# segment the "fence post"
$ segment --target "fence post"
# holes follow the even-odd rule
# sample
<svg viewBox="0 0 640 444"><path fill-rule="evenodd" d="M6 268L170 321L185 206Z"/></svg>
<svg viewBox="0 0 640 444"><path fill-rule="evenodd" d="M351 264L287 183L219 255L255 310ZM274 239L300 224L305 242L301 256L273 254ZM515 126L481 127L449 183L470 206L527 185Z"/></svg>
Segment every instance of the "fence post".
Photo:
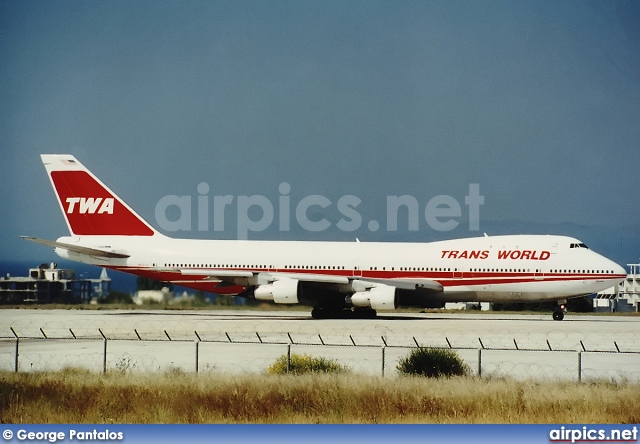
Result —
<svg viewBox="0 0 640 444"><path fill-rule="evenodd" d="M14 365L15 371L17 374L19 371L19 339L20 338L16 337L15 341L15 361Z"/></svg>
<svg viewBox="0 0 640 444"><path fill-rule="evenodd" d="M286 369L286 373L288 374L290 373L291 355L291 344L287 344L287 356Z"/></svg>
<svg viewBox="0 0 640 444"><path fill-rule="evenodd" d="M581 382L582 380L582 352L580 351L578 351L578 381Z"/></svg>
<svg viewBox="0 0 640 444"><path fill-rule="evenodd" d="M106 374L107 370L107 339L105 336L104 340L103 353L103 374Z"/></svg>
<svg viewBox="0 0 640 444"><path fill-rule="evenodd" d="M482 375L482 348L479 348L478 351L478 377L481 377Z"/></svg>
<svg viewBox="0 0 640 444"><path fill-rule="evenodd" d="M14 334L16 340L15 349L15 356L14 369L16 373L19 371L19 357L18 359L19 353L19 337L13 328L14 327L10 327L11 332Z"/></svg>
<svg viewBox="0 0 640 444"><path fill-rule="evenodd" d="M199 345L200 341L196 340L195 343L195 369L196 375L199 371Z"/></svg>
<svg viewBox="0 0 640 444"><path fill-rule="evenodd" d="M385 358L386 346L382 346L382 351L381 349L382 357L382 376L384 379L385 375Z"/></svg>
<svg viewBox="0 0 640 444"><path fill-rule="evenodd" d="M98 329L103 339L103 374L106 374L107 370L107 339L106 337L100 328Z"/></svg>

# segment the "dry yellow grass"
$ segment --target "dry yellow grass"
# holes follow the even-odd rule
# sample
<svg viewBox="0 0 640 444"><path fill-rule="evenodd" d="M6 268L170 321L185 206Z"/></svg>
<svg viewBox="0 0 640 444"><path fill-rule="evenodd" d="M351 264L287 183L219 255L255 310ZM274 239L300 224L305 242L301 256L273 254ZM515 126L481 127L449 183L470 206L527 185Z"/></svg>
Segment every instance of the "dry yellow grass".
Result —
<svg viewBox="0 0 640 444"><path fill-rule="evenodd" d="M54 373L20 373L0 372L0 422L7 423L604 423L640 423L640 386L633 384L554 382L521 382L504 379L457 378L436 380L406 377L385 379L376 377L342 375L268 376L258 375L184 374L177 372L162 374L128 375L116 374L101 375L79 370L68 370Z"/></svg>

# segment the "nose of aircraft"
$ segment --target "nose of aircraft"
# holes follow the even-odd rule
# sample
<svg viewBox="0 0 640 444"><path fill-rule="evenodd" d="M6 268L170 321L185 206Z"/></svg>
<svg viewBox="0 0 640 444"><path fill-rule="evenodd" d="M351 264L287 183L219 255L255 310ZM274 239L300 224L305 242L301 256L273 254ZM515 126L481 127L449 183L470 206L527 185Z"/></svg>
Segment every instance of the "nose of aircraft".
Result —
<svg viewBox="0 0 640 444"><path fill-rule="evenodd" d="M612 270L616 278L626 277L627 273L626 269L615 262L605 257L606 256L599 255L600 257L599 263L600 262L602 263L601 268L605 270Z"/></svg>
<svg viewBox="0 0 640 444"><path fill-rule="evenodd" d="M617 274L619 278L621 274L622 276L626 277L627 273L626 269L618 264L607 258L603 257L603 260L606 261L606 268L604 269L608 269L613 271L616 276Z"/></svg>
<svg viewBox="0 0 640 444"><path fill-rule="evenodd" d="M612 262L614 267L613 269L615 274L627 275L627 272L625 268L621 266L614 262Z"/></svg>

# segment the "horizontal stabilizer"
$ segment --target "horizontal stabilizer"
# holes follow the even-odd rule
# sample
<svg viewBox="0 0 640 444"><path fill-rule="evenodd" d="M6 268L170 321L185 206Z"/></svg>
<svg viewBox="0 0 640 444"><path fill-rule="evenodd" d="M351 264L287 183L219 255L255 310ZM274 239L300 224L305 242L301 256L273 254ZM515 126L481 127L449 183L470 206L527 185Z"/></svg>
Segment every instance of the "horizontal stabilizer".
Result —
<svg viewBox="0 0 640 444"><path fill-rule="evenodd" d="M127 258L131 255L120 253L106 251L94 248L84 247L70 244L47 240L26 236L20 236L20 238L45 245L56 248L60 248L77 253L96 257L109 258Z"/></svg>

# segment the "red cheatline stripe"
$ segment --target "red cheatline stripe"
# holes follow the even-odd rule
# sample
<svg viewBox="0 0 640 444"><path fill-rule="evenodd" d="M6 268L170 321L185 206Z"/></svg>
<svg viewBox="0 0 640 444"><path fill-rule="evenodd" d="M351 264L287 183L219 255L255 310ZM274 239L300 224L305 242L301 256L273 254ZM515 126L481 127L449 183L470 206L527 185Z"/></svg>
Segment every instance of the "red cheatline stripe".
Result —
<svg viewBox="0 0 640 444"><path fill-rule="evenodd" d="M482 276L473 277L453 278L454 272L413 272L381 271L373 272L363 271L363 279L369 278L384 279L423 279L436 280L446 287L477 285L523 283L536 282L558 282L563 281L567 282L589 280L609 280L626 278L626 275L603 274L555 274L511 273L485 273L463 272L467 274L474 274ZM353 277L354 270L324 270L302 269L277 269L279 273L326 274L341 276ZM159 280L170 280L174 282L195 282L199 281L195 275L190 280L180 279L182 275L178 272L167 272L156 273ZM221 270L238 271L243 270L258 271L265 271L269 269L251 268L215 268L214 270ZM120 271L129 272L143 270L139 267L112 267ZM202 268L202 278L206 277L208 268ZM153 272L153 267L148 269Z"/></svg>

